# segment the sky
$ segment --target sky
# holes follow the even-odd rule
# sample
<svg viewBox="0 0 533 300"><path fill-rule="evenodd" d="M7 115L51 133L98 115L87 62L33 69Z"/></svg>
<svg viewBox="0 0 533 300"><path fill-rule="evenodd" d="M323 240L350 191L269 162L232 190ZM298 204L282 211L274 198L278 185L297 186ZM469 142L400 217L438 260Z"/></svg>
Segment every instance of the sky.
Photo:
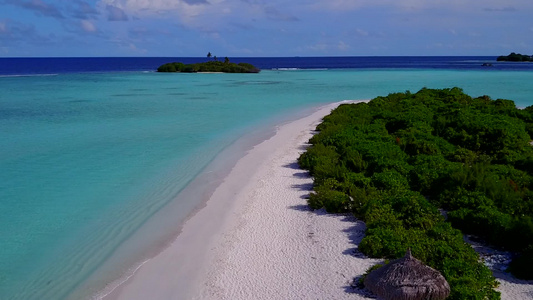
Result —
<svg viewBox="0 0 533 300"><path fill-rule="evenodd" d="M269 0L0 0L0 57L128 57L132 56L165 57L204 57L209 52L220 57L341 56L473 55L506 55L512 52L533 55L533 1L527 0L293 0L286 1Z"/></svg>

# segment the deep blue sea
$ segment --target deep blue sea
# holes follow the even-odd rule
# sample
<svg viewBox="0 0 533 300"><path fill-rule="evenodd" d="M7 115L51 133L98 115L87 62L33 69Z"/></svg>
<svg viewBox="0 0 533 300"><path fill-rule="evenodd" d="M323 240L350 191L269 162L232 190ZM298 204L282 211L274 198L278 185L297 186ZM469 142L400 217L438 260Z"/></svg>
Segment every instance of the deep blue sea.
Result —
<svg viewBox="0 0 533 300"><path fill-rule="evenodd" d="M409 90L415 92L424 87L439 88L459 87L472 96L486 95L514 100L519 108L533 105L533 63L496 62L493 57L294 57L290 58L229 58L234 62L249 62L264 70L258 74L164 74L153 72L161 64L174 61L199 62L208 58L0 58L0 246L0 299L85 299L126 273L177 232L177 226L206 199L200 196L184 196L181 192L194 181L200 192L203 184L194 179L208 177L223 153L239 157L248 148L238 146L243 137L259 140L277 123L293 119L303 110L341 100L369 99L390 93ZM156 230L143 230L162 211L171 210L172 219L155 224ZM121 246L129 243L135 245L124 250ZM483 67L482 63L492 63L492 67Z"/></svg>
<svg viewBox="0 0 533 300"><path fill-rule="evenodd" d="M424 57L418 56L413 57L403 56L399 57L265 57L229 58L233 62L247 62L265 70L276 68L319 69L428 69L451 70L483 70L487 71L508 70L524 70L529 71L533 69L533 63L497 62L496 57L486 56L464 56L438 57L428 56ZM185 63L195 63L209 60L207 58L137 57L112 58L98 57L96 58L0 58L0 75L62 74L67 73L133 72L144 71L155 71L159 65L169 62L179 61ZM490 63L493 67L484 67L482 63Z"/></svg>

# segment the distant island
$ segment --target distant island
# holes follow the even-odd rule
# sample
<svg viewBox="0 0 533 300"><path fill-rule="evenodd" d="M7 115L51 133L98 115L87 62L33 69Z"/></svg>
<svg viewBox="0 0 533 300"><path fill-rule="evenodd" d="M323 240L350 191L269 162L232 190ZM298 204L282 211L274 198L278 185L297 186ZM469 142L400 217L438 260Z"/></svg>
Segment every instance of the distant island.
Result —
<svg viewBox="0 0 533 300"><path fill-rule="evenodd" d="M512 53L506 56L499 56L497 59L497 61L503 61L522 62L533 62L533 56L519 54L512 52Z"/></svg>
<svg viewBox="0 0 533 300"><path fill-rule="evenodd" d="M159 72L172 72L195 73L200 72L235 73L259 73L260 69L250 64L246 63L238 63L238 64L229 62L227 58L224 62L220 61L210 61L201 63L189 64L185 64L178 62L174 62L165 64L160 66L157 70Z"/></svg>

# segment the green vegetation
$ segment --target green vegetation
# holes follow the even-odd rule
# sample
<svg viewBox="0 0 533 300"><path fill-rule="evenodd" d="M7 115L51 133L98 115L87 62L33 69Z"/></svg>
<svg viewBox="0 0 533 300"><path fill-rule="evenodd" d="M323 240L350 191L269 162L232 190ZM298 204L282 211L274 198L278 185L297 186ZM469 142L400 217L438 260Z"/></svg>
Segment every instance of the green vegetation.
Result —
<svg viewBox="0 0 533 300"><path fill-rule="evenodd" d="M314 179L314 189L308 201L310 206L316 209L325 207L328 212L351 212L367 223L366 234L359 247L362 252L371 257L400 258L410 247L414 256L442 273L450 284L452 291L449 299L500 299L499 293L493 289L497 284L490 270L479 261L479 256L463 239L463 233L477 235L493 245L515 251L518 255L511 264L510 269L517 277L533 279L533 148L530 143L533 132L533 105L520 111L510 100L492 100L487 96L472 98L456 88L441 90L423 89L416 93L398 93L374 99L368 103L341 105L322 121L316 129L320 132L310 140L311 146L299 158L299 166L309 170Z"/></svg>
<svg viewBox="0 0 533 300"><path fill-rule="evenodd" d="M533 61L533 56L518 54L513 52L513 53L510 54L506 56L499 56L497 59L497 61L505 61L522 62L526 62Z"/></svg>
<svg viewBox="0 0 533 300"><path fill-rule="evenodd" d="M227 57L224 62L218 61L210 61L202 63L190 64L185 64L178 62L168 63L161 66L156 70L159 72L183 72L187 73L206 72L212 72L235 73L258 73L261 71L253 65L246 63L238 63L240 64L231 63Z"/></svg>

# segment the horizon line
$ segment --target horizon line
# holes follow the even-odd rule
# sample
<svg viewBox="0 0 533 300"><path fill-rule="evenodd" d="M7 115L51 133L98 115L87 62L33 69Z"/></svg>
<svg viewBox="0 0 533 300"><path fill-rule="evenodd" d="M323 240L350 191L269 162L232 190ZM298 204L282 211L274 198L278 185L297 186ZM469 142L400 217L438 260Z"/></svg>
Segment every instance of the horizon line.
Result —
<svg viewBox="0 0 533 300"><path fill-rule="evenodd" d="M348 56L340 55L326 56L328 55L320 56L229 56L220 56L220 58L226 57L241 58L337 58L344 58L367 57L365 58L374 57L497 57L502 55L356 55ZM34 58L208 58L205 56L0 56L0 59L14 59L21 58L25 59Z"/></svg>

